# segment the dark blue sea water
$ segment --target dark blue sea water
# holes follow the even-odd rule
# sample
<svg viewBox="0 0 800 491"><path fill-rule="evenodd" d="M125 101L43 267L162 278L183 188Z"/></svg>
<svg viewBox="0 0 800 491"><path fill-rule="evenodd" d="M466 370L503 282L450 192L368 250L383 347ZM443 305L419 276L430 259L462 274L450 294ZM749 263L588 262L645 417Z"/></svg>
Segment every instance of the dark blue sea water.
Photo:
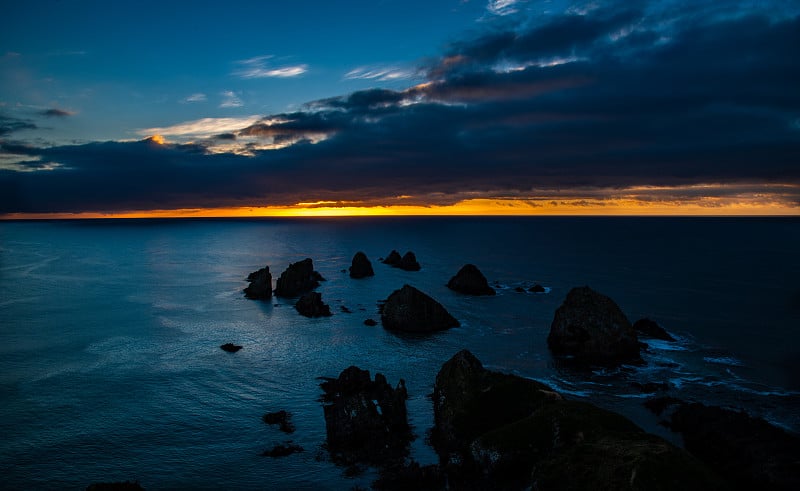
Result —
<svg viewBox="0 0 800 491"><path fill-rule="evenodd" d="M385 374L392 384L404 377L410 394L409 413L417 435L412 456L425 464L436 460L424 437L432 422L432 402L427 398L440 365L461 348L471 349L488 367L542 380L565 393L624 413L646 429L674 439L641 405L643 398L631 382L669 382L674 396L743 408L795 432L800 429L800 219L621 218L386 218L358 219L2 222L0 233L0 487L12 489L82 489L91 482L138 479L147 489L344 489L369 485L375 474L345 477L321 449L325 434L317 376L335 376L350 364ZM652 343L644 366L577 374L555 367L545 343L554 312L572 286L587 285L614 298L631 320L651 316L680 340L676 343ZM289 300L251 301L241 295L247 274L267 264L276 278L290 263L310 256L327 281L318 289L336 315L312 320L299 316ZM425 338L409 339L362 323L368 316L377 319L377 302L408 282L441 301L463 326ZM467 297L448 290L444 284L466 262L476 263L490 281L503 285L496 297ZM415 251L423 270L408 273L377 263L393 249ZM289 437L260 421L265 411L291 410L298 431ZM373 279L353 280L344 272L357 250L365 251L377 272ZM278 459L262 457L260 452L288 439L305 447L305 452ZM539 283L549 288L546 294L516 293L513 288ZM245 346L231 355L218 348L227 341Z"/></svg>

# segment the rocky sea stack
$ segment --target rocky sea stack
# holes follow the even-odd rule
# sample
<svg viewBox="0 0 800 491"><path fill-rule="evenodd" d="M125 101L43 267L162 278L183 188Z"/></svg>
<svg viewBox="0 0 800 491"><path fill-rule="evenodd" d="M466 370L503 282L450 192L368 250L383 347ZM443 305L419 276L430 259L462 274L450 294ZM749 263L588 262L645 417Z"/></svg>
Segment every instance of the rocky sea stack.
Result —
<svg viewBox="0 0 800 491"><path fill-rule="evenodd" d="M425 333L443 330L460 326L459 321L452 316L440 303L421 291L409 285L404 285L401 289L393 292L387 299L381 309L381 322L386 329L415 333Z"/></svg>
<svg viewBox="0 0 800 491"><path fill-rule="evenodd" d="M250 284L244 289L245 296L250 299L270 299L272 296L272 277L268 266L265 267L249 274L247 280Z"/></svg>
<svg viewBox="0 0 800 491"><path fill-rule="evenodd" d="M391 461L402 460L408 453L408 446L412 436L407 417L406 405L407 393L404 381L400 380L396 388L392 388L382 374L376 374L373 382L368 371L352 366L343 371L337 379L328 379L320 385L325 393L323 397L328 450L335 462L347 464L360 463L383 465Z"/></svg>
<svg viewBox="0 0 800 491"><path fill-rule="evenodd" d="M374 276L374 272L371 263L364 252L359 251L353 256L352 263L349 269L349 273L351 278L357 279Z"/></svg>
<svg viewBox="0 0 800 491"><path fill-rule="evenodd" d="M547 340L549 348L554 355L569 356L574 362L604 365L615 365L627 362L641 362L639 351L640 347L637 336L626 316L613 300L587 287L572 288L561 306L556 310Z"/></svg>
<svg viewBox="0 0 800 491"><path fill-rule="evenodd" d="M295 305L296 310L303 316L312 318L317 317L324 317L331 316L332 314L328 305L322 302L321 294L317 292L309 292L302 295Z"/></svg>
<svg viewBox="0 0 800 491"><path fill-rule="evenodd" d="M320 281L324 281L324 279L318 272L314 271L313 262L309 257L304 260L290 264L277 280L276 284L275 295L283 297L296 297L317 287Z"/></svg>
<svg viewBox="0 0 800 491"><path fill-rule="evenodd" d="M465 350L458 353L443 365L436 378L433 397L435 425L431 437L451 489L514 489L567 490L599 489L612 490L701 490L724 489L717 476L685 451L656 436L647 434L625 417L583 402L565 400L548 386L525 378L486 370L475 356Z"/></svg>
<svg viewBox="0 0 800 491"><path fill-rule="evenodd" d="M416 258L415 254L411 251L406 252L406 254L401 257L399 253L395 250L392 250L390 254L383 261L383 263L407 271L418 271L422 268Z"/></svg>
<svg viewBox="0 0 800 491"><path fill-rule="evenodd" d="M496 295L495 290L488 285L488 281L479 269L474 264L466 264L460 269L456 275L449 280L447 287L455 291L466 294L475 295Z"/></svg>

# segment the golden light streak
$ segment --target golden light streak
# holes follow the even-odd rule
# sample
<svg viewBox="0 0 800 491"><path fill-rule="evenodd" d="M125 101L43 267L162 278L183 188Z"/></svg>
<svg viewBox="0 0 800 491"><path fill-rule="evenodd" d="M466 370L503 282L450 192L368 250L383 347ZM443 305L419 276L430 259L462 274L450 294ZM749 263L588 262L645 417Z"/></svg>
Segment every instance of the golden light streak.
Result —
<svg viewBox="0 0 800 491"><path fill-rule="evenodd" d="M167 143L166 139L160 134L155 134L147 138L152 142L161 145L163 145Z"/></svg>

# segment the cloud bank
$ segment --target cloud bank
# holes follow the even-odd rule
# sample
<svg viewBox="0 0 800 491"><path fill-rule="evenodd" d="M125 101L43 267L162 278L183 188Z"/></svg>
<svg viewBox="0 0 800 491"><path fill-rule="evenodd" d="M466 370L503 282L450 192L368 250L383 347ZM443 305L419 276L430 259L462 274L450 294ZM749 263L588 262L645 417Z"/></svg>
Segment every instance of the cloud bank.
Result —
<svg viewBox="0 0 800 491"><path fill-rule="evenodd" d="M739 9L734 2L696 2L684 9L654 9L646 2L597 2L569 7L561 13L533 18L514 12L516 2L490 2L508 13L501 24L482 24L484 31L456 41L417 69L426 81L403 90L373 89L311 102L297 112L267 115L258 120L218 126L220 135L200 134L189 143L158 145L152 141L96 143L25 150L30 160L17 166L57 163L58 167L38 172L0 171L0 213L99 211L196 207L284 205L316 200L390 204L398 198L420 204L445 204L471 197L602 200L623 197L679 201L703 195L712 197L769 195L791 205L800 205L800 65L796 61L796 47L800 45L800 17L781 3L754 10ZM0 129L5 135L30 123L0 118ZM237 94L225 92L223 104L241 104Z"/></svg>

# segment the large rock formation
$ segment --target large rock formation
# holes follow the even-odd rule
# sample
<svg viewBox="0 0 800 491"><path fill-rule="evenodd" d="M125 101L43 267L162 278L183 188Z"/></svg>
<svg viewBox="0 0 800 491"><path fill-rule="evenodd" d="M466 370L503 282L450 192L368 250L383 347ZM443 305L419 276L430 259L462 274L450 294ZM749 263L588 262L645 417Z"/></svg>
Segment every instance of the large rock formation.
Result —
<svg viewBox="0 0 800 491"><path fill-rule="evenodd" d="M365 253L359 251L354 256L349 271L350 277L357 279L374 276L374 272L371 263Z"/></svg>
<svg viewBox="0 0 800 491"><path fill-rule="evenodd" d="M381 320L384 327L388 329L416 333L424 333L442 330L461 325L439 302L412 286L404 285L401 289L393 292L387 299L381 309Z"/></svg>
<svg viewBox="0 0 800 491"><path fill-rule="evenodd" d="M247 280L250 284L244 289L245 297L252 299L270 299L272 295L272 277L268 266L265 267L249 274Z"/></svg>
<svg viewBox="0 0 800 491"><path fill-rule="evenodd" d="M397 388L392 388L382 374L375 374L375 381L371 380L369 371L352 366L343 371L337 379L328 379L320 385L325 393L323 397L328 449L334 461L340 463L351 464L360 462L381 465L391 461L402 460L407 454L412 435L407 419L406 405L407 393L404 381L400 380Z"/></svg>
<svg viewBox="0 0 800 491"><path fill-rule="evenodd" d="M435 424L431 438L452 489L507 489L570 490L597 489L672 490L676 489L697 490L722 489L720 478L687 453L656 436L645 433L625 417L583 402L565 400L546 385L516 376L489 371L469 351L461 351L443 365L436 378L433 395Z"/></svg>
<svg viewBox="0 0 800 491"><path fill-rule="evenodd" d="M308 292L301 296L295 305L296 310L302 315L310 318L317 317L324 317L331 316L332 314L328 305L322 302L321 294L317 292Z"/></svg>
<svg viewBox="0 0 800 491"><path fill-rule="evenodd" d="M324 281L324 279L318 272L314 271L312 258L303 259L305 260L290 264L288 268L281 274L276 283L275 295L283 297L296 297L317 287L320 281Z"/></svg>
<svg viewBox="0 0 800 491"><path fill-rule="evenodd" d="M575 362L608 365L613 365L625 362L641 362L639 351L640 347L636 333L627 318L615 302L608 297L597 292L588 287L580 287L571 289L562 305L556 310L547 340L549 348L554 354L571 356Z"/></svg>
<svg viewBox="0 0 800 491"><path fill-rule="evenodd" d="M682 435L685 447L691 453L721 475L729 477L732 482L732 489L795 490L800 489L800 437L792 435L760 418L754 418L740 411L697 403L688 403L672 398L659 398L648 401L647 406L659 415L668 408L673 409L666 422L668 427Z"/></svg>
<svg viewBox="0 0 800 491"><path fill-rule="evenodd" d="M674 337L673 337L656 322L648 318L644 318L636 321L632 326L634 330L641 335L647 337L667 341L675 341Z"/></svg>
<svg viewBox="0 0 800 491"><path fill-rule="evenodd" d="M472 264L466 264L460 269L456 275L449 280L447 287L458 292L473 295L496 295L495 290L489 286L486 278L476 266Z"/></svg>

